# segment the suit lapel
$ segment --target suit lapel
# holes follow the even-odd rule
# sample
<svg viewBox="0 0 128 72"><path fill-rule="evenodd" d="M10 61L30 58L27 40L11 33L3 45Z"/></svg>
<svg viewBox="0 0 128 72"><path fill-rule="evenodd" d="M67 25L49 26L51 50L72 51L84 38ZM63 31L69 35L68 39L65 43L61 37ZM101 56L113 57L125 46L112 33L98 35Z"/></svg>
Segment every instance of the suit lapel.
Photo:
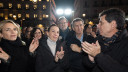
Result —
<svg viewBox="0 0 128 72"><path fill-rule="evenodd" d="M53 56L53 55L47 43L47 40L44 45L49 54Z"/></svg>
<svg viewBox="0 0 128 72"><path fill-rule="evenodd" d="M58 44L58 41L56 47L56 52L62 50L60 48L60 44Z"/></svg>

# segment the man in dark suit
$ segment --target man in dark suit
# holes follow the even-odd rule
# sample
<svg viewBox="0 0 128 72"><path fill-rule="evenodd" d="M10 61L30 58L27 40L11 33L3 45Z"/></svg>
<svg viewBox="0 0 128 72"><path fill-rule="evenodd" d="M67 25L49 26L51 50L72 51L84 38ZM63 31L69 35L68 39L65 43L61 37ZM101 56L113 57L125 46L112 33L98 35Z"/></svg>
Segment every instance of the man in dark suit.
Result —
<svg viewBox="0 0 128 72"><path fill-rule="evenodd" d="M72 23L72 27L73 31L69 32L69 38L67 35L68 40L67 38L67 43L66 44L68 48L69 54L70 64L70 68L69 68L71 72L88 72L88 71L84 66L82 63L82 57L83 55L81 47L81 42L85 41L92 42L93 41L93 37L87 36L87 35L83 33L84 27L84 22L81 18L77 18L73 20Z"/></svg>
<svg viewBox="0 0 128 72"><path fill-rule="evenodd" d="M99 16L100 20L99 21L98 28L100 36L98 36L98 40L94 43L83 42L82 45L84 52L88 54L88 56L85 56L83 62L84 60L84 64L89 67L92 68L92 72L128 72L128 43L127 45L128 41L128 35L127 31L124 27L125 23L125 14L122 10L115 8L110 8L112 9L105 10L102 12L101 12Z"/></svg>

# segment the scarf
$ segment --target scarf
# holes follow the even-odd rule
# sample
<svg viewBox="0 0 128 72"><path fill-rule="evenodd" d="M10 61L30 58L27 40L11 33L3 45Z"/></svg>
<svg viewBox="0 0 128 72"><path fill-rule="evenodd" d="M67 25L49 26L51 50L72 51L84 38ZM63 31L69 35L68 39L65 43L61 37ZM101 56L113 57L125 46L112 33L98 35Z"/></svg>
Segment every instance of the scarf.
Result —
<svg viewBox="0 0 128 72"><path fill-rule="evenodd" d="M121 32L122 31L119 31L115 33L111 38L107 38L102 36L103 42L104 40L104 45L107 47L109 47L110 44L115 42Z"/></svg>

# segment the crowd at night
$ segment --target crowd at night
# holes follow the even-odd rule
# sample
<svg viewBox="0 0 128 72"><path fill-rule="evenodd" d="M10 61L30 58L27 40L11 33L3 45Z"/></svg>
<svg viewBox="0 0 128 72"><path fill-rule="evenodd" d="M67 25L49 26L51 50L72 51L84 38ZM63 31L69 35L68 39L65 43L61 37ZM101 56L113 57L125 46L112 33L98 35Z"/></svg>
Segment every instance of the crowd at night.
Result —
<svg viewBox="0 0 128 72"><path fill-rule="evenodd" d="M56 0L2 0L0 2L0 72L128 72L128 43L128 11L127 6L128 0L117 0L116 2L113 0Z"/></svg>

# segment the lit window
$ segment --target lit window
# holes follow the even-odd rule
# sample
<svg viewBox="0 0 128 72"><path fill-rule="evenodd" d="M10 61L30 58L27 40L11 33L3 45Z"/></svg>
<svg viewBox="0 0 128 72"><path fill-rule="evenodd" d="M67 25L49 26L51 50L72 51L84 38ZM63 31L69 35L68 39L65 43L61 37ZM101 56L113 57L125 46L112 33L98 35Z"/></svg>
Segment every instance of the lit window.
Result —
<svg viewBox="0 0 128 72"><path fill-rule="evenodd" d="M37 5L33 5L33 8L36 9L37 9Z"/></svg>
<svg viewBox="0 0 128 72"><path fill-rule="evenodd" d="M12 8L12 3L9 3L9 8Z"/></svg>
<svg viewBox="0 0 128 72"><path fill-rule="evenodd" d="M5 16L5 20L9 19L8 18L8 16Z"/></svg>
<svg viewBox="0 0 128 72"><path fill-rule="evenodd" d="M46 1L49 2L49 0Z"/></svg>
<svg viewBox="0 0 128 72"><path fill-rule="evenodd" d="M39 20L42 20L42 17L39 17Z"/></svg>
<svg viewBox="0 0 128 72"><path fill-rule="evenodd" d="M26 4L26 9L29 9L29 4Z"/></svg>
<svg viewBox="0 0 128 72"><path fill-rule="evenodd" d="M21 14L18 14L18 18L21 18Z"/></svg>
<svg viewBox="0 0 128 72"><path fill-rule="evenodd" d="M29 14L26 14L26 18L29 18Z"/></svg>
<svg viewBox="0 0 128 72"><path fill-rule="evenodd" d="M46 14L43 14L43 18L46 18Z"/></svg>
<svg viewBox="0 0 128 72"><path fill-rule="evenodd" d="M21 0L23 1L25 0Z"/></svg>
<svg viewBox="0 0 128 72"><path fill-rule="evenodd" d="M41 1L43 0L38 0Z"/></svg>
<svg viewBox="0 0 128 72"><path fill-rule="evenodd" d="M13 15L13 19L16 20L17 20L17 16L15 15Z"/></svg>
<svg viewBox="0 0 128 72"><path fill-rule="evenodd" d="M0 8L3 8L3 3L0 3Z"/></svg>
<svg viewBox="0 0 128 72"><path fill-rule="evenodd" d="M0 17L3 17L5 15L2 13L0 13Z"/></svg>
<svg viewBox="0 0 128 72"><path fill-rule="evenodd" d="M9 17L13 17L13 14L9 14Z"/></svg>
<svg viewBox="0 0 128 72"><path fill-rule="evenodd" d="M17 4L17 8L20 9L21 9L21 4Z"/></svg>
<svg viewBox="0 0 128 72"><path fill-rule="evenodd" d="M37 14L34 14L34 18L37 18Z"/></svg>
<svg viewBox="0 0 128 72"><path fill-rule="evenodd" d="M43 9L46 9L46 5L43 5Z"/></svg>
<svg viewBox="0 0 128 72"><path fill-rule="evenodd" d="M34 0L29 0L32 1Z"/></svg>
<svg viewBox="0 0 128 72"><path fill-rule="evenodd" d="M46 18L50 17L48 16L50 15L46 15Z"/></svg>

